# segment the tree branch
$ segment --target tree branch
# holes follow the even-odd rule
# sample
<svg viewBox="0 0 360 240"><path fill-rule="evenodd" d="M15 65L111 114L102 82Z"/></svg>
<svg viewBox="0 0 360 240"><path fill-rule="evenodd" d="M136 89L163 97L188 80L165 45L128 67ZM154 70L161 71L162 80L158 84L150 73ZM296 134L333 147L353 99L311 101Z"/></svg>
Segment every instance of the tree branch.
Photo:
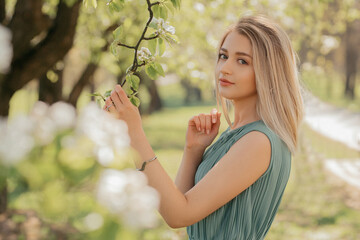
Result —
<svg viewBox="0 0 360 240"><path fill-rule="evenodd" d="M146 37L142 38L145 40L150 40L155 39L159 37L159 33L156 33L155 36L151 37Z"/></svg>
<svg viewBox="0 0 360 240"><path fill-rule="evenodd" d="M90 81L89 81L94 74L96 70L98 67L98 65L94 63L89 63L86 68L84 72L82 74L80 78L74 86L69 96L68 101L71 104L76 107L76 104L79 97L81 93L84 88Z"/></svg>
<svg viewBox="0 0 360 240"><path fill-rule="evenodd" d="M18 0L15 7L14 14L8 26L12 32L13 36L12 39L12 43L14 47L14 55L13 59L16 60L20 58L24 53L28 52L31 48L31 40L45 30L49 29L51 22L50 18L42 13L42 8L43 0Z"/></svg>
<svg viewBox="0 0 360 240"><path fill-rule="evenodd" d="M6 15L5 8L5 0L0 0L0 23L2 23L5 19Z"/></svg>
<svg viewBox="0 0 360 240"><path fill-rule="evenodd" d="M11 91L16 91L22 87L32 79L40 77L58 61L64 58L71 46L72 48L81 1L77 1L72 7L68 7L63 0L60 0L58 7L57 15L54 21L53 27L49 31L45 39L29 52L18 59L14 59L10 73L6 76L5 81Z"/></svg>
<svg viewBox="0 0 360 240"><path fill-rule="evenodd" d="M117 44L120 46L121 46L132 49L136 49L136 47L134 46L129 46L125 44L119 43Z"/></svg>
<svg viewBox="0 0 360 240"><path fill-rule="evenodd" d="M160 4L160 2L155 2L151 4L150 5L151 8L152 6Z"/></svg>
<svg viewBox="0 0 360 240"><path fill-rule="evenodd" d="M151 7L155 5L160 4L160 2L151 3L150 0L146 0L148 8L149 16L149 18L142 33L142 34L137 43L133 49L135 49L134 56L134 58L132 66L130 70L131 72L135 73L138 67L142 66L145 64L138 65L137 59L137 55L138 49L143 39L148 40L153 39L152 37L150 38L146 38L145 35L147 31L148 27L152 20L154 15L152 10ZM123 86L125 83L126 79L124 79L120 85ZM130 46L126 46L124 47L128 47Z"/></svg>

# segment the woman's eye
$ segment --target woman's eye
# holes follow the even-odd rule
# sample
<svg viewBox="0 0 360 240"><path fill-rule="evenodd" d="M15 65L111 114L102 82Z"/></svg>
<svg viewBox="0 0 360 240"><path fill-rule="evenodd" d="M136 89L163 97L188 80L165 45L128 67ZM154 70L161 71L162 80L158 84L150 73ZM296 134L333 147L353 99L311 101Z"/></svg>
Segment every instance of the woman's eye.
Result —
<svg viewBox="0 0 360 240"><path fill-rule="evenodd" d="M221 53L220 55L219 53L219 59L227 59L227 56L226 55Z"/></svg>
<svg viewBox="0 0 360 240"><path fill-rule="evenodd" d="M240 59L237 61L241 64L247 64L247 62L245 60L241 59Z"/></svg>

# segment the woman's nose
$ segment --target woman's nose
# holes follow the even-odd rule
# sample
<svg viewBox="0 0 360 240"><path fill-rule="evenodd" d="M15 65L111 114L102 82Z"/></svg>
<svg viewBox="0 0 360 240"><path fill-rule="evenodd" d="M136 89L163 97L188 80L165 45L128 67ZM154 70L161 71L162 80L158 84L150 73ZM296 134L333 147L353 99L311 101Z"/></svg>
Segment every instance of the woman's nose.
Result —
<svg viewBox="0 0 360 240"><path fill-rule="evenodd" d="M228 75L232 73L232 69L231 71L232 67L230 61L227 59L222 65L220 71L221 73L225 75L226 74Z"/></svg>

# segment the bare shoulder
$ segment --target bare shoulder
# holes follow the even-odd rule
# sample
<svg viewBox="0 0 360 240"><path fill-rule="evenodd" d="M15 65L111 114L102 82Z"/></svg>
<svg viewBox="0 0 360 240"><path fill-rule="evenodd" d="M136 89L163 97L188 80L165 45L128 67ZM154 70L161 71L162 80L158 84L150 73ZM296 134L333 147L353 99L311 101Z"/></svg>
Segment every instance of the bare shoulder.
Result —
<svg viewBox="0 0 360 240"><path fill-rule="evenodd" d="M271 155L271 143L267 135L259 131L254 130L246 134L242 137L232 146L227 154L229 158L237 159L241 161L246 162L254 166L254 163L258 167L256 171L265 172L270 163ZM241 158L237 157L241 155Z"/></svg>

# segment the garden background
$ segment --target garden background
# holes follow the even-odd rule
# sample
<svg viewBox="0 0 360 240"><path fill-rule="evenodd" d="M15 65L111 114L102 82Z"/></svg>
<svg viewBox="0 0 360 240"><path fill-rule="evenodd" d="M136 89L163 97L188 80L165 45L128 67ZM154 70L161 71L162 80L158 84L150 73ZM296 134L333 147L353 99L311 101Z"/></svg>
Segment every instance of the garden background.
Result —
<svg viewBox="0 0 360 240"><path fill-rule="evenodd" d="M157 1L135 0L0 0L0 116L0 178L0 239L118 239L131 240L186 239L186 229L171 229L149 205L157 206L156 195L146 185L146 180L140 175L126 169L134 169L132 159L138 157L128 146L125 126L109 120L91 101L103 104L100 97L93 97L94 93L103 93L127 79L125 86L135 99L139 98L144 129L160 161L169 174L174 179L182 157L187 123L190 117L202 112L208 112L216 106L214 94L214 70L218 40L228 26L244 15L264 14L278 22L288 33L299 58L299 75L304 87L303 94L306 105L306 116L300 132L300 146L292 161L292 172L279 211L266 239L360 239L360 90L358 70L360 66L360 2L356 0L316 0L312 1L284 0L161 0ZM137 48L148 47L151 55L142 55L145 66L140 66L135 73L129 71L134 64L134 49L119 45L135 46L141 37L149 17L148 3L153 4L154 23L147 34L158 38L144 39ZM101 123L107 122L118 126L115 131ZM226 120L222 119L222 130L226 129Z"/></svg>

